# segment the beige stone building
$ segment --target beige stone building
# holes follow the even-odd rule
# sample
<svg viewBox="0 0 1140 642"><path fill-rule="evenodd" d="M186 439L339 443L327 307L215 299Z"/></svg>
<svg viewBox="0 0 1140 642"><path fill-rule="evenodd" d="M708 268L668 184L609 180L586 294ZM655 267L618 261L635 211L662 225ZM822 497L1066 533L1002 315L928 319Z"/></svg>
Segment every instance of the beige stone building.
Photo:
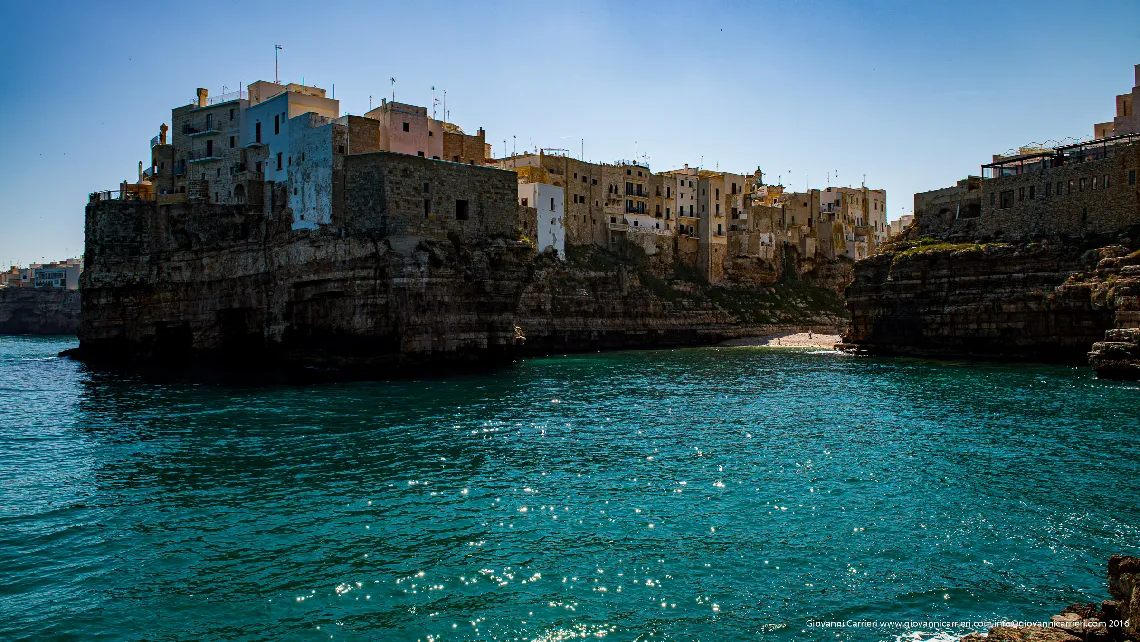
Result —
<svg viewBox="0 0 1140 642"><path fill-rule="evenodd" d="M1131 134L1140 132L1140 117L1135 113L1134 108L1140 101L1140 63L1134 66L1135 77L1132 92L1116 96L1116 115L1113 121L1094 125L1094 138L1101 138L1113 135Z"/></svg>

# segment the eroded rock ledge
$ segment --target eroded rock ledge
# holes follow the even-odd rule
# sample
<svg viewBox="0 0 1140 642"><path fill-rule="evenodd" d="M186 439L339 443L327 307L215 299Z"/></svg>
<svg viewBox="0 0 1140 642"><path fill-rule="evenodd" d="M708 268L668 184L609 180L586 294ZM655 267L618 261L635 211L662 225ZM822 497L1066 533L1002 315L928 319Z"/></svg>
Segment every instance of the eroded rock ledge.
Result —
<svg viewBox="0 0 1140 642"><path fill-rule="evenodd" d="M961 638L961 642L1119 642L1140 640L1140 574L1140 558L1118 555L1114 555L1109 559L1107 576L1109 592L1113 599L1103 601L1099 604L1072 604L1051 618L1051 626L1013 627L994 627L986 635L972 634Z"/></svg>

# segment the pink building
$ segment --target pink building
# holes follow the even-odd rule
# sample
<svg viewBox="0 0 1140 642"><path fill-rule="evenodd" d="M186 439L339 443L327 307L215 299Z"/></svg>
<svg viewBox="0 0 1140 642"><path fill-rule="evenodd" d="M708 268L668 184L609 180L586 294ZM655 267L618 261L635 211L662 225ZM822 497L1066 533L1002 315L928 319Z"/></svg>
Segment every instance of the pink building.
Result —
<svg viewBox="0 0 1140 642"><path fill-rule="evenodd" d="M379 121L379 149L439 160L443 158L443 135L442 122L428 117L426 108L385 100L381 106L366 113L365 117Z"/></svg>

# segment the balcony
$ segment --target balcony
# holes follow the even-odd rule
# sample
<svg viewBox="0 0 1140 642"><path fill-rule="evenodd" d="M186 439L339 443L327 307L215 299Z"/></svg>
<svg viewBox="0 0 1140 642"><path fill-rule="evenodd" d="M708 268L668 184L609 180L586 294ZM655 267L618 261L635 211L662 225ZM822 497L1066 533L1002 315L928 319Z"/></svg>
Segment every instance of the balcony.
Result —
<svg viewBox="0 0 1140 642"><path fill-rule="evenodd" d="M268 143L260 140L256 140L245 144L244 145L245 148L260 148L268 145Z"/></svg>
<svg viewBox="0 0 1140 642"><path fill-rule="evenodd" d="M221 133L221 131L212 126L203 128L197 127L187 123L182 126L182 133L192 138L209 135L216 135Z"/></svg>
<svg viewBox="0 0 1140 642"><path fill-rule="evenodd" d="M611 220L608 224L608 229L612 231L623 232L627 232L629 225L623 219L619 221L615 221Z"/></svg>
<svg viewBox="0 0 1140 642"><path fill-rule="evenodd" d="M223 160L222 158L214 153L208 155L204 152L192 152L187 154L186 159L188 163L192 164L210 162L215 162Z"/></svg>

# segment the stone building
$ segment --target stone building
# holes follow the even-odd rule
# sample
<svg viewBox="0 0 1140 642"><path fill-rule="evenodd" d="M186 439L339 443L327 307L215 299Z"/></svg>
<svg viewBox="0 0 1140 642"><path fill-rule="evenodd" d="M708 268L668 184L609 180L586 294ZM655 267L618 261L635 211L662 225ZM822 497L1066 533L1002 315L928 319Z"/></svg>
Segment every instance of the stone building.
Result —
<svg viewBox="0 0 1140 642"><path fill-rule="evenodd" d="M1134 112L1134 106L1140 103L1140 63L1134 66L1135 75L1134 86L1130 93L1116 96L1116 115L1113 121L1094 125L1094 137L1098 139L1113 135L1119 135L1135 133L1140 133L1140 117Z"/></svg>
<svg viewBox="0 0 1140 642"><path fill-rule="evenodd" d="M975 224L977 231L997 237L1022 237L1033 233L1077 235L1114 231L1140 223L1140 189L1137 185L1137 173L1140 169L1140 132L1110 137L1007 158L982 166L982 179L979 186L979 215ZM919 202L916 194L916 217Z"/></svg>
<svg viewBox="0 0 1140 642"><path fill-rule="evenodd" d="M364 116L378 122L379 148L383 150L440 160L444 158L443 122L428 117L426 108L383 99L381 106L367 112Z"/></svg>
<svg viewBox="0 0 1140 642"><path fill-rule="evenodd" d="M459 127L451 123L443 122L442 126L443 134L443 159L454 162L468 164L488 164L491 160L491 146L486 142L484 130L480 127L475 135L468 135Z"/></svg>

